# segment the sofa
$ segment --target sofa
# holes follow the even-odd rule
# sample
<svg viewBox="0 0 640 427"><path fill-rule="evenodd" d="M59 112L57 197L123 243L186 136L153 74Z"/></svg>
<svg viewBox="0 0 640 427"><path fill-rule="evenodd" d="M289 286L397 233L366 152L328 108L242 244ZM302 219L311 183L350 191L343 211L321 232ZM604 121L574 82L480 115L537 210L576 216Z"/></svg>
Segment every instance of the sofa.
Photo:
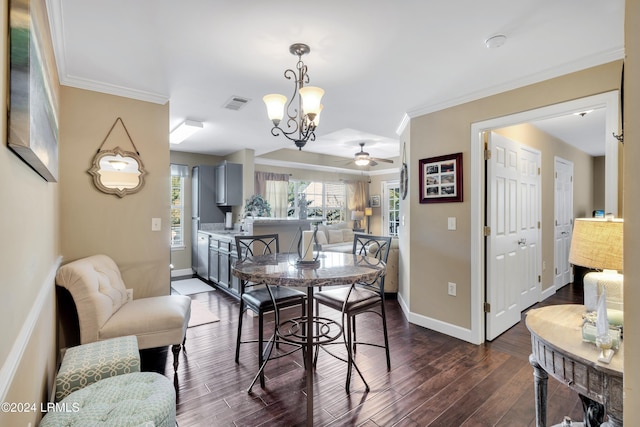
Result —
<svg viewBox="0 0 640 427"><path fill-rule="evenodd" d="M353 241L355 232L351 228L349 224L345 222L328 225L318 225L318 233L315 235L318 242L318 249L321 251L351 253L353 249ZM398 290L398 270L399 242L397 238L393 238L391 242L390 250L387 263L387 270L385 278L385 294L396 294Z"/></svg>

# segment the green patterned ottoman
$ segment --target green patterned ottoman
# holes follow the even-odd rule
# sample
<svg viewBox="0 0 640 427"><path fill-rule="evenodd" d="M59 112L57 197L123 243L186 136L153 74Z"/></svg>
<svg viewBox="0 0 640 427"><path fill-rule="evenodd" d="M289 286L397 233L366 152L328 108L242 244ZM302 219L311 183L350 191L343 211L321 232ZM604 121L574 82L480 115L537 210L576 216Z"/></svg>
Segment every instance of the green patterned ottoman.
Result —
<svg viewBox="0 0 640 427"><path fill-rule="evenodd" d="M60 401L73 392L102 379L118 375L136 372L140 372L140 358L136 336L126 336L117 338L85 344L67 349L56 377L56 383L55 402Z"/></svg>
<svg viewBox="0 0 640 427"><path fill-rule="evenodd" d="M90 426L95 427L110 426L131 427L136 426L175 427L176 409L176 397L173 385L167 377L154 372L136 372L103 379L72 393L56 405L56 411L49 412L42 418L41 427L83 427Z"/></svg>

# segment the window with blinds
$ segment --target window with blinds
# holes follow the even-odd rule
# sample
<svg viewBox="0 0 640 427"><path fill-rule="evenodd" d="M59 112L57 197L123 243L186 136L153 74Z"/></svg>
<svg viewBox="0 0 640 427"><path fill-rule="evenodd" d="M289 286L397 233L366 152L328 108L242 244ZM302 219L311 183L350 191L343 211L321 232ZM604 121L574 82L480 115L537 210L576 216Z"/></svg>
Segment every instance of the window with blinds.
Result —
<svg viewBox="0 0 640 427"><path fill-rule="evenodd" d="M170 201L171 210L170 214L171 230L171 249L181 249L185 247L184 234L184 183L185 179L188 175L188 166L182 165L170 164L171 174Z"/></svg>

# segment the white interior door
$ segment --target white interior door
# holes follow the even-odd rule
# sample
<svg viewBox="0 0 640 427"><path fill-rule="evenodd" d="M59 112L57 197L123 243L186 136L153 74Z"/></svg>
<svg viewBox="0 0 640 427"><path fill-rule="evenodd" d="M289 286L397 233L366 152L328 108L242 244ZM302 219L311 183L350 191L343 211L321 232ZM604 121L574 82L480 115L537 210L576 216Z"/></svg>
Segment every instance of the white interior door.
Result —
<svg viewBox="0 0 640 427"><path fill-rule="evenodd" d="M572 234L573 208L573 162L557 157L555 159L555 183L554 214L555 218L554 225L554 285L557 289L569 283L573 280L572 273L569 262L569 253Z"/></svg>
<svg viewBox="0 0 640 427"><path fill-rule="evenodd" d="M492 340L519 321L523 309L538 301L540 297L540 177L540 156L539 152L495 133L490 133L487 143L491 156L487 163L487 223L491 229L487 239L486 264L486 300L489 304L489 309L486 315L486 340Z"/></svg>
<svg viewBox="0 0 640 427"><path fill-rule="evenodd" d="M541 295L541 247L540 243L541 227L541 168L541 153L537 150L521 145L519 150L520 158L519 178L520 194L520 204L518 208L519 222L519 244L521 267L521 272L518 279L520 284L519 307L521 311L540 301Z"/></svg>

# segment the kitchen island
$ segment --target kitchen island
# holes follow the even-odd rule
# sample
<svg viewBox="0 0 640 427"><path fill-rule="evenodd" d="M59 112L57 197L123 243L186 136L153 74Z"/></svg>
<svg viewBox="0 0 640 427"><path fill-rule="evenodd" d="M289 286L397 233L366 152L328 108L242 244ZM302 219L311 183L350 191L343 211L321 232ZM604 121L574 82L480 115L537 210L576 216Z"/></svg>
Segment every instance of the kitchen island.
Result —
<svg viewBox="0 0 640 427"><path fill-rule="evenodd" d="M297 244L296 235L301 227L302 230L311 230L314 223L319 223L323 222L324 218L312 218L306 219L286 218L247 217L244 221L243 228L248 235L278 234L279 238L279 242L280 252L297 252Z"/></svg>

